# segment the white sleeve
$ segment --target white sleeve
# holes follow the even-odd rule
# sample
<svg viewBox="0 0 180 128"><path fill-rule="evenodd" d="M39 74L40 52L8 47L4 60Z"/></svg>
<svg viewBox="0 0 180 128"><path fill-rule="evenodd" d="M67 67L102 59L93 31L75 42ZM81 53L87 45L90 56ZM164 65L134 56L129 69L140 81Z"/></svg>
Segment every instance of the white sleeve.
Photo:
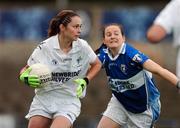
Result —
<svg viewBox="0 0 180 128"><path fill-rule="evenodd" d="M36 49L34 49L33 53L32 53L27 62L28 65L31 66L33 64L41 62L41 58L44 58L42 57L43 55L41 50L38 46Z"/></svg>
<svg viewBox="0 0 180 128"><path fill-rule="evenodd" d="M155 24L161 25L166 31L167 33L171 33L172 31L173 26L175 21L174 22L174 18L178 17L180 17L176 15L177 13L178 8L179 10L178 5L177 3L180 2L180 0L171 0L160 13L155 20L154 23Z"/></svg>
<svg viewBox="0 0 180 128"><path fill-rule="evenodd" d="M85 49L86 54L87 53L89 58L89 62L92 63L96 60L97 56L89 44L85 41L84 40L83 45Z"/></svg>

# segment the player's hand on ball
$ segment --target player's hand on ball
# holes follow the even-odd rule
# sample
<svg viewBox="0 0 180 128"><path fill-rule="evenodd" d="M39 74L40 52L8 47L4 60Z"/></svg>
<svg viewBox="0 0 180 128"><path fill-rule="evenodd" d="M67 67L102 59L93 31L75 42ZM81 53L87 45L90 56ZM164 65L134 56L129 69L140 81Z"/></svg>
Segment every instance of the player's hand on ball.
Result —
<svg viewBox="0 0 180 128"><path fill-rule="evenodd" d="M20 76L20 80L26 84L34 88L38 88L41 87L41 82L38 76L36 75L30 75L30 73L32 69L33 68L29 67L26 69L25 70Z"/></svg>
<svg viewBox="0 0 180 128"><path fill-rule="evenodd" d="M22 81L31 87L35 88L39 88L47 86L51 84L52 78L51 71L47 65L39 63L36 63L32 65L23 71L23 72L20 76L20 80Z"/></svg>
<svg viewBox="0 0 180 128"><path fill-rule="evenodd" d="M84 92L88 83L88 79L86 78L82 79L77 79L73 81L76 83L77 87L76 92L76 96L79 98L83 98L85 96L85 92Z"/></svg>

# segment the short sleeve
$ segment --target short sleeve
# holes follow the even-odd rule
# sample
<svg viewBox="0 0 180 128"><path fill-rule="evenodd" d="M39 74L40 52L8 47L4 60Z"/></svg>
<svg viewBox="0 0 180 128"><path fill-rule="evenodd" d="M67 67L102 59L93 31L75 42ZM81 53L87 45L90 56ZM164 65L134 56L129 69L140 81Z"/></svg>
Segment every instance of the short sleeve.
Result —
<svg viewBox="0 0 180 128"><path fill-rule="evenodd" d="M95 62L95 61L97 57L97 56L89 44L85 41L81 42L83 43L83 48L87 54L89 58L89 62L91 63Z"/></svg>
<svg viewBox="0 0 180 128"><path fill-rule="evenodd" d="M174 18L179 16L176 15L177 13L178 8L179 10L177 2L180 2L177 0L172 0L172 1L165 6L165 7L159 14L155 20L154 23L155 24L161 25L166 31L168 34L172 32L172 29L175 22Z"/></svg>
<svg viewBox="0 0 180 128"><path fill-rule="evenodd" d="M35 48L33 52L29 58L27 62L27 63L29 66L33 64L41 62L42 57L43 59L43 54L41 49L38 47L36 48Z"/></svg>
<svg viewBox="0 0 180 128"><path fill-rule="evenodd" d="M96 51L96 53L99 59L103 65L104 67L106 58L107 49L106 45L102 44Z"/></svg>
<svg viewBox="0 0 180 128"><path fill-rule="evenodd" d="M127 49L128 53L127 52L128 56L132 59L131 60L141 65L149 59L149 57L140 51L132 47L128 47Z"/></svg>

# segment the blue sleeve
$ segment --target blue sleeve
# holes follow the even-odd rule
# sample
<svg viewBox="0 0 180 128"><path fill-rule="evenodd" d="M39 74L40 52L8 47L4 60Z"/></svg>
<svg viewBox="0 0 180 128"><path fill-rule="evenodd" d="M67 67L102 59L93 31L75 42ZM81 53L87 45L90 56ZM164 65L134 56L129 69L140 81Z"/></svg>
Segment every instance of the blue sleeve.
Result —
<svg viewBox="0 0 180 128"><path fill-rule="evenodd" d="M141 65L149 59L149 57L145 55L145 54L134 48L130 46L127 47L128 54L129 56L132 60L133 61Z"/></svg>
<svg viewBox="0 0 180 128"><path fill-rule="evenodd" d="M104 67L106 56L106 52L107 48L106 45L102 44L95 52L97 55L99 59L103 65Z"/></svg>

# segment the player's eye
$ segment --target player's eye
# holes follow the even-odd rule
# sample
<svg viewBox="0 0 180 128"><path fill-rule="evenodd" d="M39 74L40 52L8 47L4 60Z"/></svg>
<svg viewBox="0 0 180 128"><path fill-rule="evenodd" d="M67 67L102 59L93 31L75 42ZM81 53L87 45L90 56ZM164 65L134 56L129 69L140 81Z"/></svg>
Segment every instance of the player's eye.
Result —
<svg viewBox="0 0 180 128"><path fill-rule="evenodd" d="M120 32L114 32L114 35L118 36L119 34L120 36Z"/></svg>
<svg viewBox="0 0 180 128"><path fill-rule="evenodd" d="M81 29L82 25L76 25L72 27L76 28L74 29Z"/></svg>
<svg viewBox="0 0 180 128"><path fill-rule="evenodd" d="M119 33L115 33L114 35L119 36L120 34Z"/></svg>
<svg viewBox="0 0 180 128"><path fill-rule="evenodd" d="M109 37L112 35L109 31L107 34L106 32L106 36Z"/></svg>

